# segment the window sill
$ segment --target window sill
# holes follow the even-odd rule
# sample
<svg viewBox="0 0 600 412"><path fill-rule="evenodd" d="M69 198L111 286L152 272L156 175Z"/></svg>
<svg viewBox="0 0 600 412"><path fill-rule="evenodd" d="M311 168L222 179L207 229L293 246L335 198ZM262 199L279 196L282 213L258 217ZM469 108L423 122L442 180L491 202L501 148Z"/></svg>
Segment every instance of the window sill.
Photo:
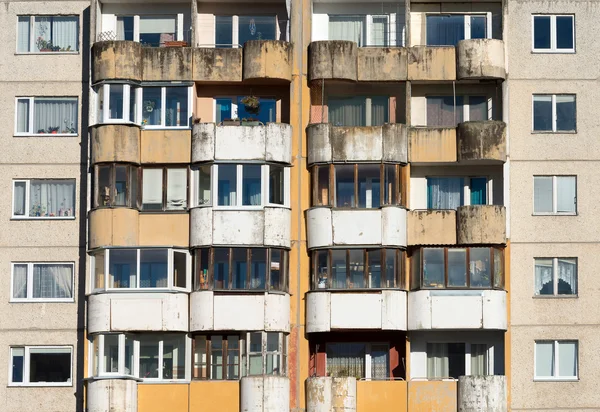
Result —
<svg viewBox="0 0 600 412"><path fill-rule="evenodd" d="M149 131L158 130L175 130L186 131L190 131L192 130L190 126L173 127L161 126L155 126L141 125L142 130L151 130Z"/></svg>
<svg viewBox="0 0 600 412"><path fill-rule="evenodd" d="M153 384L151 385L160 384L190 384L190 380L186 379L176 380L168 380L152 379L146 378L148 379L139 378L138 383L141 384Z"/></svg>
<svg viewBox="0 0 600 412"><path fill-rule="evenodd" d="M188 214L189 212L187 208L186 209L170 210L146 210L140 209L139 212L141 214L153 215L166 214ZM137 209L133 208L135 209L133 210L139 210Z"/></svg>
<svg viewBox="0 0 600 412"><path fill-rule="evenodd" d="M113 375L91 376L92 377L83 378L84 381L90 381L111 380L133 380L137 382L142 382L142 379L129 375L115 374Z"/></svg>
<svg viewBox="0 0 600 412"><path fill-rule="evenodd" d="M73 386L72 382L64 383L41 382L39 383L10 383L6 386L12 388L24 387L23 388L46 387L73 387Z"/></svg>
<svg viewBox="0 0 600 412"><path fill-rule="evenodd" d="M58 51L54 52L15 52L15 55L19 56L32 55L78 55L81 53L78 51Z"/></svg>
<svg viewBox="0 0 600 412"><path fill-rule="evenodd" d="M252 294L254 295L259 294L263 294L268 293L266 294L283 295L287 295L290 293L286 291L280 291L260 289L199 289L192 291L192 293L197 292L212 292L216 294L233 295L239 294L240 295Z"/></svg>
<svg viewBox="0 0 600 412"><path fill-rule="evenodd" d="M14 216L9 220L14 221L48 221L52 220L57 221L66 221L75 220L76 218L75 216L59 217L49 217L51 216L45 217L16 217Z"/></svg>
<svg viewBox="0 0 600 412"><path fill-rule="evenodd" d="M46 133L40 134L26 133L20 134L22 133L17 133L12 136L15 137L77 137L80 135L76 133L74 134L68 133L70 134L62 133Z"/></svg>
<svg viewBox="0 0 600 412"><path fill-rule="evenodd" d="M532 130L531 133L532 134L538 135L545 134L555 135L570 134L572 135L577 134L577 131L538 131Z"/></svg>
<svg viewBox="0 0 600 412"><path fill-rule="evenodd" d="M25 303L29 304L44 303L73 303L75 302L74 298L66 299L37 299L31 298L33 299L11 299L10 298L9 303Z"/></svg>
<svg viewBox="0 0 600 412"><path fill-rule="evenodd" d="M540 217L544 217L544 216L548 217L567 216L578 216L578 214L576 213L532 213L532 216Z"/></svg>
<svg viewBox="0 0 600 412"><path fill-rule="evenodd" d="M576 53L575 49L563 49L565 50L559 49L533 49L530 54L576 54Z"/></svg>
<svg viewBox="0 0 600 412"><path fill-rule="evenodd" d="M534 377L533 382L561 382L565 383L566 382L578 382L581 380L577 377L575 378L535 378Z"/></svg>
<svg viewBox="0 0 600 412"><path fill-rule="evenodd" d="M573 295L533 295L532 298L535 299L545 300L564 299L576 299L579 297L577 293Z"/></svg>
<svg viewBox="0 0 600 412"><path fill-rule="evenodd" d="M190 292L190 290L184 289L155 288L108 288L106 289L95 289L90 292L89 295L110 294L136 294L147 293L180 294L186 294Z"/></svg>

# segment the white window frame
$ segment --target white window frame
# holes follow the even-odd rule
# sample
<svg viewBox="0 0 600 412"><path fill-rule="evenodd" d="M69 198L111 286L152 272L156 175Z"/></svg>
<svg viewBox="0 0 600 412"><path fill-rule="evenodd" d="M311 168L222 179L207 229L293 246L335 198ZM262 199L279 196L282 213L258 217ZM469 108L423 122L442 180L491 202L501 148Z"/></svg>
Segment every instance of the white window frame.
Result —
<svg viewBox="0 0 600 412"><path fill-rule="evenodd" d="M143 129L189 129L192 127L190 118L193 116L193 99L192 86L188 85L170 84L172 85L158 85L154 86L146 85L142 85L141 90L141 104L138 105L138 118ZM187 88L188 94L188 124L184 126L166 126L166 88L174 88L176 87ZM161 125L153 125L145 124L143 118L143 88L161 88Z"/></svg>
<svg viewBox="0 0 600 412"><path fill-rule="evenodd" d="M486 17L486 39L492 39L492 12L470 13L448 13L444 12L442 13L426 13L426 16L447 15L460 15L464 16L464 40L471 39L471 17Z"/></svg>
<svg viewBox="0 0 600 412"><path fill-rule="evenodd" d="M287 334L280 332L255 331L242 334L240 341L240 348L244 349L241 355L242 358L240 364L241 369L240 373L240 377L253 376L258 376L266 374L266 360L268 355L274 355L279 358L281 367L285 370L279 372L278 376L287 376ZM256 355L260 353L250 351L250 337L252 333L261 333L261 345L262 373L255 375L249 375L250 365L250 359L251 355ZM267 351L267 333L277 333L278 337L278 351ZM245 343L243 340L245 337Z"/></svg>
<svg viewBox="0 0 600 412"><path fill-rule="evenodd" d="M26 346L10 346L9 351L8 374L9 372L8 381L8 386L35 387L73 387L73 346L68 345L44 346ZM57 349L68 349L70 353L70 370L71 372L69 381L65 382L30 382L30 357L31 349L40 350L46 349L50 350ZM23 376L23 382L13 382L12 377L13 367L12 369L13 349L24 349Z"/></svg>
<svg viewBox="0 0 600 412"><path fill-rule="evenodd" d="M445 344L445 345L459 343L464 343L465 347L465 376L471 376L471 367L472 345L486 345L486 350L487 376L495 375L494 364L494 345L492 345L487 342L456 342L446 341L442 342L434 341L429 341L426 343ZM445 379L458 379L458 377L442 377ZM428 354L426 352L425 361L427 362L428 358ZM435 379L433 378L427 378L430 379Z"/></svg>
<svg viewBox="0 0 600 412"><path fill-rule="evenodd" d="M216 16L223 17L232 16L232 48L240 48L244 46L239 43L239 19L240 15L236 14L232 15L224 14L217 14L213 16L214 20L213 20L215 45L211 45L217 47L216 40ZM281 40L281 32L279 22L279 16L275 13L275 34L276 40ZM247 14L241 15L245 17L247 16L254 17L267 17L273 15L269 13L259 14L255 15L251 14ZM219 44L219 46L229 46ZM290 41L287 38L286 41Z"/></svg>
<svg viewBox="0 0 600 412"><path fill-rule="evenodd" d="M74 289L75 267L74 262L11 262L10 298L9 302L50 302L54 303L61 302L74 302ZM71 282L71 298L33 298L33 267L36 265L70 265L72 269ZM14 269L15 265L27 265L27 287L26 298L14 298Z"/></svg>
<svg viewBox="0 0 600 412"><path fill-rule="evenodd" d="M113 248L108 248L104 249L104 288L95 288L95 262L96 256L92 254L90 257L90 264L92 269L90 271L90 293L95 293L103 291L112 292L132 292L136 291L145 292L163 292L167 290L172 290L186 292L191 292L192 272L191 274L192 267L191 256L188 250L184 249L170 248L162 248L143 247L139 248L120 248L118 249L136 250L136 287L122 288L109 287L110 271L110 253ZM141 250L148 250L151 249L159 249L168 251L167 258L167 287L140 287L141 279ZM186 265L186 280L187 288L175 287L173 265L174 260L173 256L175 252L185 253L187 258Z"/></svg>
<svg viewBox="0 0 600 412"><path fill-rule="evenodd" d="M533 53L575 53L576 42L575 33L575 14L532 14L531 19L532 36L531 37L531 48ZM557 48L557 40L556 17L571 17L573 22L572 27L573 28L572 32L573 48L565 49L561 49ZM535 48L535 17L550 17L550 34L551 44L549 49L539 49Z"/></svg>
<svg viewBox="0 0 600 412"><path fill-rule="evenodd" d="M578 297L579 290L577 286L577 293L571 294L558 294L558 284L559 276L558 261L562 259L571 259L575 260L575 267L576 269L577 283L579 279L579 274L578 257L535 257L534 260L534 297L538 298L565 297ZM536 273L536 261L539 259L552 260L553 284L553 294L547 295L537 294L535 291Z"/></svg>
<svg viewBox="0 0 600 412"><path fill-rule="evenodd" d="M372 45L372 32L373 18L386 18L388 26L388 33L387 35L388 47L401 47L405 46L405 25L403 25L401 33L396 32L397 24L397 13L377 14L365 14L357 13L356 15L365 16L365 27L366 35L364 40L366 44L358 47L368 47ZM331 16L348 15L343 13L313 13L313 21L318 20L318 24L324 24L321 36L315 36L315 29L313 24L312 37L312 41L323 40L329 40L329 21Z"/></svg>
<svg viewBox="0 0 600 412"><path fill-rule="evenodd" d="M123 14L119 13L114 15L113 26L115 28L114 32L116 36L116 29L119 16L120 17L133 17L133 27L134 31L133 36L133 41L138 42L140 41L140 17L165 16L175 16L176 26L176 41L184 41L184 13L171 14L167 13L153 14Z"/></svg>
<svg viewBox="0 0 600 412"><path fill-rule="evenodd" d="M56 182L58 181L67 182L73 182L76 196L77 194L77 183L75 179L14 179L12 186L11 219L16 220L73 220L76 218L77 198L75 198L75 202L73 216L30 216L30 206L29 208L31 185L31 181L43 181L48 180ZM15 215L15 191L17 183L26 183L25 194L25 215Z"/></svg>
<svg viewBox="0 0 600 412"><path fill-rule="evenodd" d="M74 128L78 131L80 126L79 103L79 98L76 96L17 96L15 99L14 133L14 136L32 136L55 137L66 137L78 136L79 132L73 133L39 133L33 132L35 111L35 99L38 98L54 98L52 97L70 99L75 101L77 112L77 123ZM18 104L19 100L29 100L28 132L18 132Z"/></svg>
<svg viewBox="0 0 600 412"><path fill-rule="evenodd" d="M185 370L185 377L182 379L167 379L163 378L164 367L158 367L158 378L145 378L140 376L140 350L141 344L140 337L145 335L138 335L138 338L134 342L134 354L137 354L137 357L134 357L135 370L138 378L146 382L189 382L191 379L191 364L190 360L192 359L191 344L191 339L189 335L185 334L184 360ZM167 334L159 334L150 336L160 336L158 347L159 352L158 355L158 365L164 365L164 341Z"/></svg>
<svg viewBox="0 0 600 412"><path fill-rule="evenodd" d="M531 116L532 122L531 127L532 133L577 133L577 99L576 94L572 93L562 93L552 94L538 93L536 94L532 94L531 109ZM556 97L559 96L573 96L575 105L575 130L557 130L557 120ZM535 117L535 97L540 96L551 96L552 116L552 130L535 130L535 123L534 125Z"/></svg>
<svg viewBox="0 0 600 412"><path fill-rule="evenodd" d="M40 55L73 54L79 54L80 42L80 16L76 14L68 15L28 15L24 14L22 15L17 15L17 29L15 33L17 33L17 41L15 47L15 54L22 55L27 55L31 54ZM39 52L33 51L35 48L36 37L35 30L35 17L45 18L60 17L77 17L77 50L49 52ZM29 52L18 51L18 45L19 41L18 36L18 26L20 17L29 17L30 20L29 25Z"/></svg>
<svg viewBox="0 0 600 412"><path fill-rule="evenodd" d="M533 216L546 216L550 215L569 216L574 216L578 214L578 206L577 193L578 189L577 182L577 175L533 175L534 181L534 186L532 191L533 197L532 201L533 205ZM552 204L553 212L535 212L535 181L536 177L552 177ZM558 192L557 187L558 177L575 177L575 200L574 198L575 212L558 212Z"/></svg>
<svg viewBox="0 0 600 412"><path fill-rule="evenodd" d="M579 341L575 339L564 339L558 340L546 339L534 340L534 381L579 381ZM554 355L553 362L554 376L550 377L544 376L537 376L536 370L537 352L537 343L552 343ZM575 352L576 357L575 362L575 376L560 376L560 372L559 368L560 364L559 359L559 343L575 343Z"/></svg>
<svg viewBox="0 0 600 412"><path fill-rule="evenodd" d="M141 124L141 111L142 91L141 87L128 84L108 83L104 83L95 90L97 113L97 120L96 124ZM123 119L116 119L110 118L110 88L112 85L123 86ZM132 89L135 94L135 98L137 107L135 115L137 119L130 119L130 100ZM103 95L103 106L101 110L101 92Z"/></svg>
<svg viewBox="0 0 600 412"><path fill-rule="evenodd" d="M133 337L133 335L127 335L134 343L133 358L132 373L125 373L125 348L126 334L118 334L118 372L109 372L104 370L104 364L103 360L104 354L104 341L106 334L100 334L95 336L93 336L98 338L98 359L95 359L95 354L93 350L93 338L92 339L89 354L90 352L92 358L90 363L91 369L89 376L94 376L103 377L108 376L112 377L119 376L129 376L134 377L138 376L138 369L139 367L135 360L139 358L139 345L135 345L136 341ZM97 362L98 370L97 375L94 374L93 368L94 362Z"/></svg>

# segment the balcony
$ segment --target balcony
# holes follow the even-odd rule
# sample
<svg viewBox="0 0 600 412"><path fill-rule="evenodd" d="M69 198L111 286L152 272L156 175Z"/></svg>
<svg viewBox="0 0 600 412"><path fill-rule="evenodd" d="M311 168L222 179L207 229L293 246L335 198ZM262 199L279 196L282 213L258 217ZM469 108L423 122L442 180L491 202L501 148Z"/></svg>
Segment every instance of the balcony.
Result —
<svg viewBox="0 0 600 412"><path fill-rule="evenodd" d="M507 330L506 292L502 290L420 290L408 292L408 331L436 330Z"/></svg>
<svg viewBox="0 0 600 412"><path fill-rule="evenodd" d="M481 411L504 412L508 411L507 400L507 380L506 376L494 375L488 376L460 376L458 380L458 407L459 411ZM481 394L487 394L482 397Z"/></svg>
<svg viewBox="0 0 600 412"><path fill-rule="evenodd" d="M407 237L408 245L452 245L456 244L456 212L453 210L412 210L408 212L407 231Z"/></svg>
<svg viewBox="0 0 600 412"><path fill-rule="evenodd" d="M506 244L506 210L504 206L490 205L478 205L476 206L462 206L458 208L456 212L457 230L457 243L466 245L471 244Z"/></svg>
<svg viewBox="0 0 600 412"><path fill-rule="evenodd" d="M193 76L193 55L194 49L190 47L143 47L140 63L142 69L143 81L161 81L165 80L176 81L189 81Z"/></svg>
<svg viewBox="0 0 600 412"><path fill-rule="evenodd" d="M457 160L460 162L469 162L469 164L501 164L506 162L506 122L489 120L487 121L472 121L459 123L457 130L458 144L458 156Z"/></svg>
<svg viewBox="0 0 600 412"><path fill-rule="evenodd" d="M242 161L246 160L284 163L291 164L292 138L292 129L290 125L281 123L268 123L262 126L219 126L213 123L194 124L191 148L192 152L192 162L200 162L230 160Z"/></svg>
<svg viewBox="0 0 600 412"><path fill-rule="evenodd" d="M277 80L283 83L289 83L292 79L292 59L293 47L291 43L283 41L271 40L267 40L261 41L257 40L253 40L245 43L243 47L243 81L254 80Z"/></svg>
<svg viewBox="0 0 600 412"><path fill-rule="evenodd" d="M456 80L456 55L454 47L444 47L438 46L434 47L426 46L415 46L408 48L407 79L411 81L452 81Z"/></svg>
<svg viewBox="0 0 600 412"><path fill-rule="evenodd" d="M202 331L240 331L257 330L290 332L290 298L288 294L280 293L251 293L225 292L221 293L205 290L193 292L190 297L190 329L195 332Z"/></svg>
<svg viewBox="0 0 600 412"><path fill-rule="evenodd" d="M457 162L457 149L456 128L440 128L414 127L409 129L409 161L412 163L430 164L441 163L453 163Z"/></svg>
<svg viewBox="0 0 600 412"><path fill-rule="evenodd" d="M375 209L339 209L327 207L313 207L307 211L307 242L308 248L329 247L346 245L373 246L390 246L399 247L406 246L406 211L403 207L390 205Z"/></svg>
<svg viewBox="0 0 600 412"><path fill-rule="evenodd" d="M290 381L288 377L278 376L260 375L262 376L248 376L241 378L240 385L240 411L249 412L265 412L267 411L280 412L290 411Z"/></svg>
<svg viewBox="0 0 600 412"><path fill-rule="evenodd" d="M138 412L138 386L136 380L124 379L103 379L101 380L88 380L87 385L86 396L87 400L86 404L88 412L104 412L108 411L131 412Z"/></svg>
<svg viewBox="0 0 600 412"><path fill-rule="evenodd" d="M149 293L127 292L118 291L113 293L102 293L90 295L88 299L88 333L138 331L168 331L173 332L177 331L188 332L188 295L184 293L165 292L161 293Z"/></svg>
<svg viewBox="0 0 600 412"><path fill-rule="evenodd" d="M495 39L471 39L459 41L456 52L457 56L457 78L460 80L467 79L471 80L478 79L499 79L504 80L506 77L504 47L504 41Z"/></svg>
<svg viewBox="0 0 600 412"><path fill-rule="evenodd" d="M139 126L131 125L101 125L91 128L91 161L92 165L102 162L124 162L138 164L140 163L140 130Z"/></svg>
<svg viewBox="0 0 600 412"><path fill-rule="evenodd" d="M140 43L131 41L103 41L94 43L92 50L92 82L96 83L103 80L115 80L120 79L125 80L140 81L143 79L141 62L143 57L143 49Z"/></svg>
<svg viewBox="0 0 600 412"><path fill-rule="evenodd" d="M407 163L407 128L401 124L386 124L382 126L354 127L338 127L325 123L319 123L307 126L308 150L308 162L309 166L315 163L348 162L353 161L394 162Z"/></svg>
<svg viewBox="0 0 600 412"><path fill-rule="evenodd" d="M357 329L364 330L383 330L406 331L406 292L399 290L364 290L351 291L343 290L311 291L306 294L306 325L307 333Z"/></svg>

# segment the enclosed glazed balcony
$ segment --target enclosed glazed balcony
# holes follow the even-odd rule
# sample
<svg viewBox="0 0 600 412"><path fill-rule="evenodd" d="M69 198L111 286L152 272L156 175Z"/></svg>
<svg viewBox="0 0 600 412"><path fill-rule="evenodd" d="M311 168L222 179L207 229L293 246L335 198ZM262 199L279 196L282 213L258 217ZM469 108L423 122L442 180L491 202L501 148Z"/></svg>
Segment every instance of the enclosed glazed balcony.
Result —
<svg viewBox="0 0 600 412"><path fill-rule="evenodd" d="M138 412L138 386L136 380L128 379L104 379L92 380L87 380L87 388L86 392L87 404L87 411L92 412L120 411L125 412Z"/></svg>
<svg viewBox="0 0 600 412"><path fill-rule="evenodd" d="M504 41L495 39L470 39L459 41L456 49L457 59L457 77L459 80L468 79L500 79L504 80L506 77L505 62Z"/></svg>
<svg viewBox="0 0 600 412"><path fill-rule="evenodd" d="M277 376L261 375L259 376L246 376L241 379L240 386L240 410L246 412L260 412L271 411L284 412L290 410L290 379L284 376Z"/></svg>

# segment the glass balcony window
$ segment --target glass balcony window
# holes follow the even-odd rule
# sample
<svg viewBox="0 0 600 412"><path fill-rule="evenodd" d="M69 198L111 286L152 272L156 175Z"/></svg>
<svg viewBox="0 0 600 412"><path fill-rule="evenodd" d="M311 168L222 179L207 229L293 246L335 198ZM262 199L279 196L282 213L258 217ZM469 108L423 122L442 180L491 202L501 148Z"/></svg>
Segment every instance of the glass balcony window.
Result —
<svg viewBox="0 0 600 412"><path fill-rule="evenodd" d="M94 207L122 207L139 208L140 203L139 194L139 167L133 165L119 164L99 164L94 167Z"/></svg>

